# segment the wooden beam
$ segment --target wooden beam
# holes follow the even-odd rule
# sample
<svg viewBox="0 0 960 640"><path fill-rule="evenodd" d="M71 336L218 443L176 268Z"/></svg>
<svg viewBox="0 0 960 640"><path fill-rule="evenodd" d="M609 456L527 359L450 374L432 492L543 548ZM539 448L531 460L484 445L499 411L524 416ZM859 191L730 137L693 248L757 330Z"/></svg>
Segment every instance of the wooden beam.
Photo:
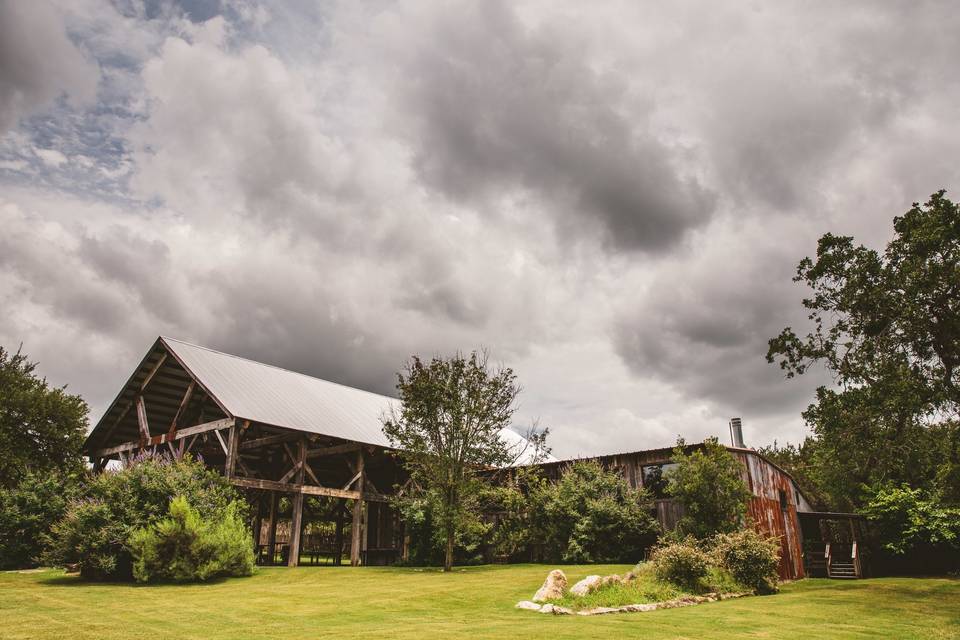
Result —
<svg viewBox="0 0 960 640"><path fill-rule="evenodd" d="M386 503L391 501L391 497L388 495L366 489L363 492L363 496L366 501L384 502Z"/></svg>
<svg viewBox="0 0 960 640"><path fill-rule="evenodd" d="M329 447L310 450L307 453L307 458L312 458L349 453L360 450L362 445L354 443L344 443L346 444L337 445Z"/></svg>
<svg viewBox="0 0 960 640"><path fill-rule="evenodd" d="M351 541L351 566L359 566L361 562L362 534L363 534L363 501L361 497L364 489L363 483L364 477L364 457L362 449L357 451L357 456L356 467L359 477L357 480L357 489L358 497L354 500L352 518Z"/></svg>
<svg viewBox="0 0 960 640"><path fill-rule="evenodd" d="M339 567L342 563L343 539L344 511L345 506L343 499L338 499L336 503L335 546L334 564Z"/></svg>
<svg viewBox="0 0 960 640"><path fill-rule="evenodd" d="M159 360L150 371L144 380L139 389L141 394L152 380L167 359L167 353L163 352Z"/></svg>
<svg viewBox="0 0 960 640"><path fill-rule="evenodd" d="M276 491L270 491L270 527L268 537L268 548L271 555L270 560L271 565L275 563L276 543L276 536L277 522L279 495Z"/></svg>
<svg viewBox="0 0 960 640"><path fill-rule="evenodd" d="M151 437L146 443L139 441L133 441L95 451L90 455L104 457L125 451L129 451L163 443L210 431L215 431L230 427L234 422L233 418L228 418L209 422L177 430L173 437L166 433Z"/></svg>
<svg viewBox="0 0 960 640"><path fill-rule="evenodd" d="M235 477L229 478L232 485L244 488L291 493L300 493L307 495L341 498L353 500L358 500L361 496L359 491L308 485L299 485L291 483L282 483L277 481L254 478ZM363 499L368 501L389 502L390 496L367 491L363 495Z"/></svg>
<svg viewBox="0 0 960 640"><path fill-rule="evenodd" d="M240 432L240 424L235 424L228 429L228 440L227 455L225 465L225 477L232 477L235 473L239 451L238 451Z"/></svg>
<svg viewBox="0 0 960 640"><path fill-rule="evenodd" d="M101 443L107 440L119 424L126 416L130 409L135 406L137 397L143 392L146 387L156 374L166 359L167 353L163 352L157 363L152 367L144 381L140 386L138 391L134 398L128 401L118 417L105 432L100 439Z"/></svg>
<svg viewBox="0 0 960 640"><path fill-rule="evenodd" d="M219 430L215 430L214 433L225 455L225 456L229 457L229 448ZM234 428L231 425L230 429Z"/></svg>
<svg viewBox="0 0 960 640"><path fill-rule="evenodd" d="M234 477L229 479L230 483L236 486L245 488L284 492L289 493L296 493L302 489L297 485L262 479Z"/></svg>
<svg viewBox="0 0 960 640"><path fill-rule="evenodd" d="M294 469L290 471L300 471L301 469L306 472L317 485L322 485L307 461L305 456L302 457L302 460L298 460L298 456L295 456L286 442L283 442L283 449L291 461L294 465Z"/></svg>
<svg viewBox="0 0 960 640"><path fill-rule="evenodd" d="M294 463L294 464L290 470L280 478L279 483L285 483L302 469L302 463L298 461Z"/></svg>
<svg viewBox="0 0 960 640"><path fill-rule="evenodd" d="M306 459L306 438L302 437L298 443L296 484L301 485L301 491L294 495L292 501L292 514L288 560L288 566L295 567L299 565L299 560L301 543L303 507L304 497L302 490L305 463Z"/></svg>
<svg viewBox="0 0 960 640"><path fill-rule="evenodd" d="M358 471L344 486L343 489L347 490L358 480L362 474L362 471Z"/></svg>
<svg viewBox="0 0 960 640"><path fill-rule="evenodd" d="M245 450L256 449L265 446L287 442L297 439L301 434L297 432L290 432L292 433L277 434L245 441L240 446L241 450Z"/></svg>
<svg viewBox="0 0 960 640"><path fill-rule="evenodd" d="M147 417L144 400L142 395L138 395L136 399L136 403L137 417L141 440L145 442L149 441L151 437Z"/></svg>
<svg viewBox="0 0 960 640"><path fill-rule="evenodd" d="M177 430L181 418L192 397L196 384L195 380L191 380L180 402L177 410L172 420L168 430L172 434Z"/></svg>

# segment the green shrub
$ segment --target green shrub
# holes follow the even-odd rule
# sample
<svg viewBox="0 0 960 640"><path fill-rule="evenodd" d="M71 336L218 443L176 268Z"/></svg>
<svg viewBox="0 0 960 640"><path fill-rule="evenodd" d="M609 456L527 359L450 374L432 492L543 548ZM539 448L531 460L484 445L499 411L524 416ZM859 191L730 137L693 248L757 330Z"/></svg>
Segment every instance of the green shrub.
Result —
<svg viewBox="0 0 960 640"><path fill-rule="evenodd" d="M42 550L42 540L56 522L63 517L69 503L80 491L79 475L51 472L42 474L27 473L20 481L18 485L10 489L0 489L0 569L24 568L35 566Z"/></svg>
<svg viewBox="0 0 960 640"><path fill-rule="evenodd" d="M884 549L898 555L904 555L918 550L934 550L945 558L960 551L960 508L947 506L934 496L929 495L920 489L912 489L908 486L884 486L870 487L868 504L860 510L874 526Z"/></svg>
<svg viewBox="0 0 960 640"><path fill-rule="evenodd" d="M240 576L252 574L254 562L252 547L246 526L238 514L238 503L232 502L219 520L203 519L182 495L170 501L169 516L147 527L135 530L128 541L134 558L133 575L138 582L167 581L182 582L201 581L220 576Z"/></svg>
<svg viewBox="0 0 960 640"><path fill-rule="evenodd" d="M744 466L715 438L708 438L702 443L702 447L687 453L684 441L679 439L671 457L677 466L667 472L667 492L684 507L684 514L676 527L682 535L692 535L699 539L705 539L717 533L737 531L742 526L751 494L743 478Z"/></svg>
<svg viewBox="0 0 960 640"><path fill-rule="evenodd" d="M704 578L708 575L710 567L710 559L707 553L700 549L693 540L666 543L656 548L651 557L651 562L654 568L654 573L658 579L695 592L702 590Z"/></svg>
<svg viewBox="0 0 960 640"><path fill-rule="evenodd" d="M759 593L770 593L776 590L778 568L780 560L781 549L778 540L774 537L765 537L749 528L738 532L718 535L714 540L714 557L717 564L728 572L739 583Z"/></svg>
<svg viewBox="0 0 960 640"><path fill-rule="evenodd" d="M618 473L606 470L596 462L576 462L566 469L556 483L545 482L534 484L529 496L529 507L531 515L531 537L544 545L545 559L552 561L575 562L620 562L634 560L642 555L656 540L661 528L652 513L653 502L649 494L645 489L633 489Z"/></svg>
<svg viewBox="0 0 960 640"><path fill-rule="evenodd" d="M52 528L43 557L45 562L54 566L78 565L83 578L132 580L132 559L128 541L133 531L152 525L168 513L170 501L177 496L184 496L203 518L214 520L222 519L232 501L238 499L238 494L223 477L190 457L175 462L168 457L143 454L128 467L115 471L106 471L92 480L82 498L71 502L64 517ZM246 517L245 504L238 504L236 508L242 520Z"/></svg>

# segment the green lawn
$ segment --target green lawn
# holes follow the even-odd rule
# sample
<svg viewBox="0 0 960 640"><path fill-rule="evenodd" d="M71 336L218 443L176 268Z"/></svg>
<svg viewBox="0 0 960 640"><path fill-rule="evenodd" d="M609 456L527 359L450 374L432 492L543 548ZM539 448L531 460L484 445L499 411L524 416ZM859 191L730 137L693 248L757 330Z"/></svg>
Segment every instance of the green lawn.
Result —
<svg viewBox="0 0 960 640"><path fill-rule="evenodd" d="M202 638L206 639L347 637L380 638L602 638L635 637L650 640L658 638L960 638L960 580L903 578L850 581L808 580L786 585L778 596L739 599L673 610L591 617L553 616L512 609L517 601L530 598L551 567L542 565L472 567L449 574L405 568L304 567L299 569L263 568L253 577L204 585L168 586L99 585L83 583L59 572L0 573L0 638ZM593 573L624 572L628 566L563 566L572 581Z"/></svg>

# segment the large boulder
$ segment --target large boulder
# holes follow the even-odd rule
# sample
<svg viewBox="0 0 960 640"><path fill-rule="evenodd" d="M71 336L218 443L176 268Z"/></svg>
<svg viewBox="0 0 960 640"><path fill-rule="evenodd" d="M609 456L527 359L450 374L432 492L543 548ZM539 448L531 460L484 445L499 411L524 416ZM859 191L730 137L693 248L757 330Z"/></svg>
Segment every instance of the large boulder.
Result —
<svg viewBox="0 0 960 640"><path fill-rule="evenodd" d="M562 598L567 586L567 579L563 571L559 570L552 570L548 575L543 584L532 598L533 602L543 602L550 599Z"/></svg>
<svg viewBox="0 0 960 640"><path fill-rule="evenodd" d="M594 591L600 587L604 579L598 575L590 575L576 583L570 590L570 594L580 597L584 596Z"/></svg>

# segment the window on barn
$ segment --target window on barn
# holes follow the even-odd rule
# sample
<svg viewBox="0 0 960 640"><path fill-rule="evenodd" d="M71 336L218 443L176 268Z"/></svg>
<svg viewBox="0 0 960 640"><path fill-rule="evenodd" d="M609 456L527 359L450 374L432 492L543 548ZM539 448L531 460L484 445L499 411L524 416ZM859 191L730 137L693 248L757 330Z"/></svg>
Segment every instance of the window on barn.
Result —
<svg viewBox="0 0 960 640"><path fill-rule="evenodd" d="M786 491L780 488L779 493L779 498L781 510L786 511L788 510L788 499Z"/></svg>
<svg viewBox="0 0 960 640"><path fill-rule="evenodd" d="M674 463L663 463L665 464L647 465L642 467L642 476L643 486L657 499L661 499L669 497L666 492L667 483L666 475L669 470L678 466Z"/></svg>

